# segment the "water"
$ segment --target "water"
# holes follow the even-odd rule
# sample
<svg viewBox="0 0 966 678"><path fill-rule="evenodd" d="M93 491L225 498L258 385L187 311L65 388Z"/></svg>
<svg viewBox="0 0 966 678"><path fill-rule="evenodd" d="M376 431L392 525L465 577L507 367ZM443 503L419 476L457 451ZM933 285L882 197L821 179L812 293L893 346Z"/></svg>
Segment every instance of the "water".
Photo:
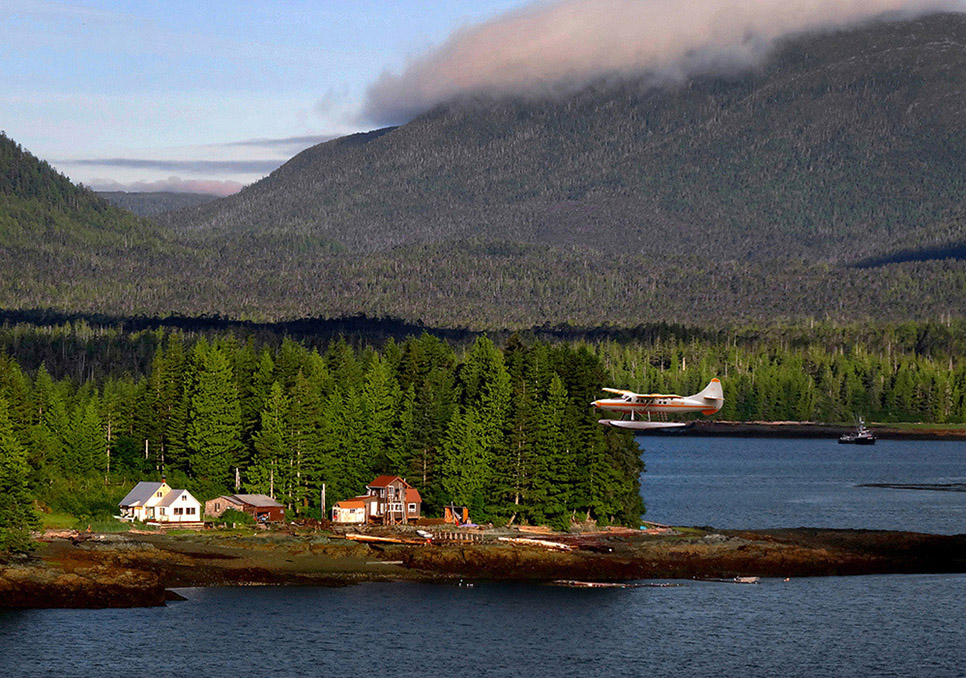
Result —
<svg viewBox="0 0 966 678"><path fill-rule="evenodd" d="M119 676L164 674L178 676L356 676L374 674L418 676L632 676L655 675L710 676L963 676L966 642L961 595L966 588L966 575L932 575L768 580L757 586L691 582L677 589L573 590L540 586L481 584L474 588L420 584L370 584L340 589L300 588L182 589L189 600L159 609L0 612L0 673L7 676Z"/></svg>
<svg viewBox="0 0 966 678"><path fill-rule="evenodd" d="M680 436L638 437L646 467L641 483L649 520L676 525L708 525L720 528L822 527L903 530L942 534L966 533L966 492L859 487L868 483L933 484L966 483L966 442L897 441L881 440L871 447L839 445L833 440L805 439L703 438Z"/></svg>
<svg viewBox="0 0 966 678"><path fill-rule="evenodd" d="M966 676L966 574L813 578L745 585L687 582L682 587L611 590L578 590L532 585L482 583L473 588L409 583L360 585L341 589L264 587L180 590L189 600L160 608L121 610L45 610L0 612L0 676L120 676L161 673L174 676L363 676L371 673L414 676L664 676L920 676L929 677ZM905 529L942 533L963 532L966 493L858 488L861 483L952 483L966 479L966 444L880 441L874 448L849 448L826 441L641 437L648 470L643 479L649 518L662 522L730 527L812 526Z"/></svg>

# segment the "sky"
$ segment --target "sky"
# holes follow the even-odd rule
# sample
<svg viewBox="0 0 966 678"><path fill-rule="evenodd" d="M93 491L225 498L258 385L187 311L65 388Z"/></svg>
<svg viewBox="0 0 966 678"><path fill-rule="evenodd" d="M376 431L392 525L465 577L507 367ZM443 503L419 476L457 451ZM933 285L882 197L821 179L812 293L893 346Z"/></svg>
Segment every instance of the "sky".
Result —
<svg viewBox="0 0 966 678"><path fill-rule="evenodd" d="M521 95L565 93L595 78L647 74L662 80L679 81L696 72L750 68L766 59L777 39L790 33L847 26L885 12L913 15L939 10L966 11L966 0L308 0L228 2L221 0L87 0L80 2L41 0L0 0L0 130L74 180L100 190L172 190L229 194L262 177L304 148L337 136L405 122L430 107L462 94L499 93Z"/></svg>
<svg viewBox="0 0 966 678"><path fill-rule="evenodd" d="M301 150L330 137L383 126L358 117L367 86L385 71L402 68L407 59L441 42L457 28L523 5L523 0L332 0L269 2L150 0L59 2L43 0L0 0L0 130L74 180L96 188L127 190L189 190L228 193L263 176Z"/></svg>

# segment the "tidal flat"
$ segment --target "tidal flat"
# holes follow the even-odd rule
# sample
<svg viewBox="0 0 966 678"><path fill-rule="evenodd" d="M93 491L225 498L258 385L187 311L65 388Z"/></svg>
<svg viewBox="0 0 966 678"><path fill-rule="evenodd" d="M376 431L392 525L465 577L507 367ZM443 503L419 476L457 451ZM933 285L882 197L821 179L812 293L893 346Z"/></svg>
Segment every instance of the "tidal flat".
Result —
<svg viewBox="0 0 966 678"><path fill-rule="evenodd" d="M726 530L674 528L655 533L624 531L598 533L566 552L536 545L500 541L496 531L480 531L481 541L414 544L362 543L318 531L302 531L250 533L134 534L51 536L32 555L0 565L0 607L27 608L60 607L95 608L164 605L172 589L182 587L276 585L343 586L365 582L408 581L450 583L460 581L550 582L561 579L618 582L664 579L696 579L752 576L781 578L904 573L966 573L966 535L932 535L896 531L816 529ZM541 535L540 539L565 544L571 535L561 533Z"/></svg>

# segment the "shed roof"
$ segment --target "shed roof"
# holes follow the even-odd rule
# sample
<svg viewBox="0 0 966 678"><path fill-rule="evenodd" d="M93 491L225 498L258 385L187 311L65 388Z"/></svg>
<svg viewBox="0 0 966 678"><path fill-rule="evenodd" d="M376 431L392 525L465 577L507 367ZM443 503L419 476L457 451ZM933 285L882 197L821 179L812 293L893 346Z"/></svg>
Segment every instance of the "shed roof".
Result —
<svg viewBox="0 0 966 678"><path fill-rule="evenodd" d="M352 499L348 499L336 502L335 506L341 508L365 508L365 502L360 498L354 498Z"/></svg>
<svg viewBox="0 0 966 678"><path fill-rule="evenodd" d="M420 494L416 488L411 487L407 487L406 492L406 501L410 503L421 502L421 498Z"/></svg>
<svg viewBox="0 0 966 678"><path fill-rule="evenodd" d="M162 482L156 482L140 481L119 503L120 506L138 506L142 505L156 494L155 493L165 484Z"/></svg>
<svg viewBox="0 0 966 678"><path fill-rule="evenodd" d="M232 495L221 495L215 499L207 501L212 501L223 500L227 502L231 503L235 505L241 505L242 502Z"/></svg>
<svg viewBox="0 0 966 678"><path fill-rule="evenodd" d="M234 499L242 503L257 507L283 507L283 505L267 495L261 494L235 494L227 498Z"/></svg>

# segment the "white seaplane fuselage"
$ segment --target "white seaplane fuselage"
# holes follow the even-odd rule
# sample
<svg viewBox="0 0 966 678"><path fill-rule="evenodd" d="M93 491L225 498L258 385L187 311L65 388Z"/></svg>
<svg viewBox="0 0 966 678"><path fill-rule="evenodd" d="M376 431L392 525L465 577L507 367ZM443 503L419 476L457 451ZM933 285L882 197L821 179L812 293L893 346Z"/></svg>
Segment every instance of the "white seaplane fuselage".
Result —
<svg viewBox="0 0 966 678"><path fill-rule="evenodd" d="M613 389L603 389L609 392L619 394L620 397L595 400L592 404L597 409L619 412L626 418L619 419L599 419L600 424L629 429L650 429L680 427L687 426L685 422L653 422L648 419L650 414L673 414L697 412L707 415L713 414L720 410L723 404L723 392L720 381L715 377L702 392L687 397L673 394L640 394L629 391Z"/></svg>

